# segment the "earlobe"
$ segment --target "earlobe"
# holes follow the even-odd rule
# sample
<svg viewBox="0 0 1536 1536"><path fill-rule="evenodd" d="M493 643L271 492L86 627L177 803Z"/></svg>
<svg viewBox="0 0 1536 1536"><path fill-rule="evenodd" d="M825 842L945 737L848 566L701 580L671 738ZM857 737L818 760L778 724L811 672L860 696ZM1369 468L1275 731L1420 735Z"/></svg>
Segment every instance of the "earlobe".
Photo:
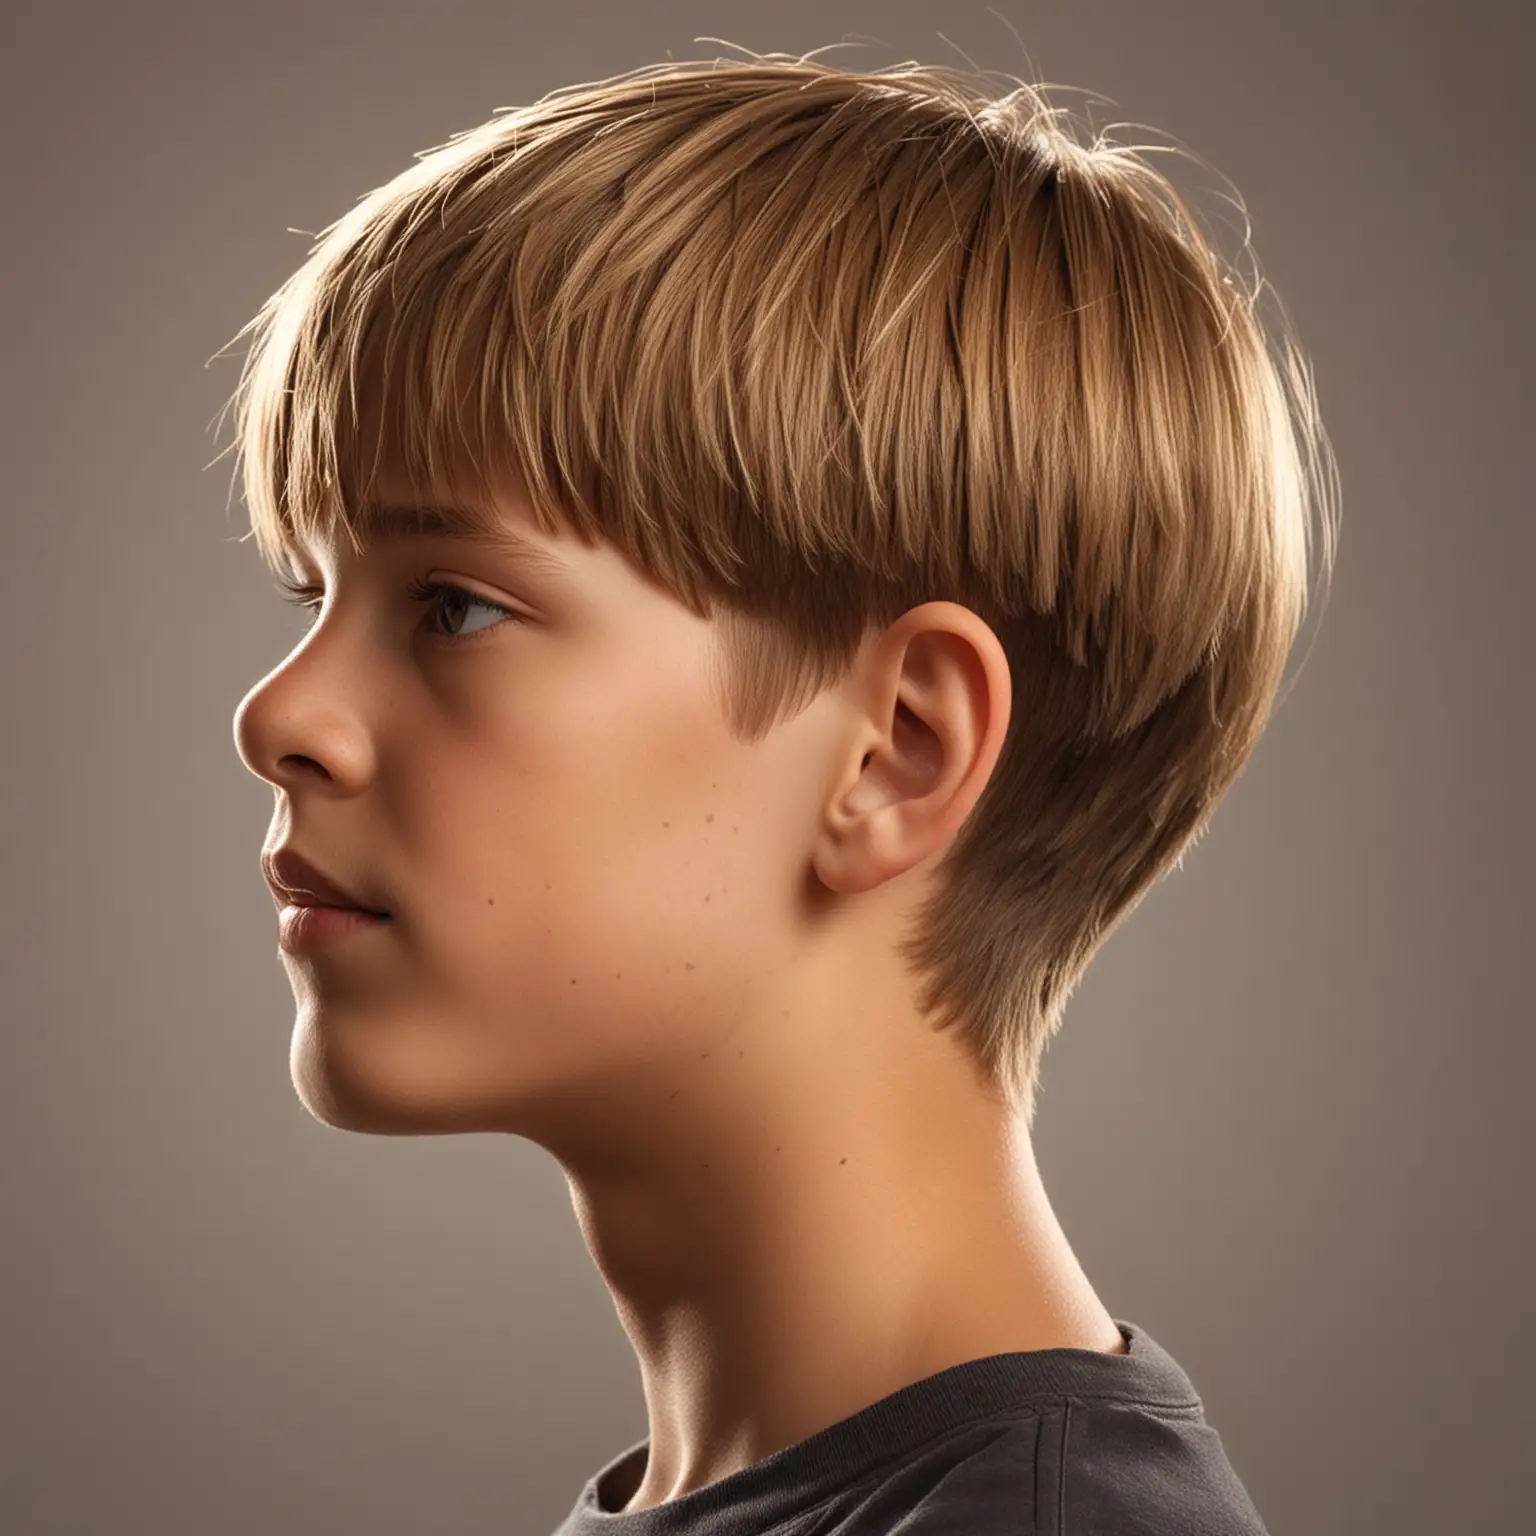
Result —
<svg viewBox="0 0 1536 1536"><path fill-rule="evenodd" d="M944 809L933 801L933 793L943 776L944 750L942 741L925 720L902 701L896 701L890 736L879 752L865 751L856 778L841 791L828 831L815 859L816 872L825 886L842 894L856 894L875 888L921 862L933 851L933 825Z"/></svg>

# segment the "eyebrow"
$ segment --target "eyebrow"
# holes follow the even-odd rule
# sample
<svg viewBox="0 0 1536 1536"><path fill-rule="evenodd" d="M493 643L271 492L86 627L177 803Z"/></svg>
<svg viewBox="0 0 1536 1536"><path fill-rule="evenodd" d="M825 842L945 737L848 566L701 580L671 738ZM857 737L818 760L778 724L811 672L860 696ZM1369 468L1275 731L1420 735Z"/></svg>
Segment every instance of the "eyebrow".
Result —
<svg viewBox="0 0 1536 1536"><path fill-rule="evenodd" d="M364 510L363 523L367 530L367 545L412 537L439 536L480 542L498 553L505 554L527 568L559 579L573 576L572 566L541 544L502 521L491 521L482 513L457 503L371 502Z"/></svg>

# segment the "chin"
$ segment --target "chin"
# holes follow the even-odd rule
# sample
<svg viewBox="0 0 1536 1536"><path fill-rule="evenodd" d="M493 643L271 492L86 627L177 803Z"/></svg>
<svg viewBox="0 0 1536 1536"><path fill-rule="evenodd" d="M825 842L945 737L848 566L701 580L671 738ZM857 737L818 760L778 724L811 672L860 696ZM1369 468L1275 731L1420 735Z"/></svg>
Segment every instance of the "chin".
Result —
<svg viewBox="0 0 1536 1536"><path fill-rule="evenodd" d="M366 1134L398 1136L446 1134L499 1128L484 1122L483 1107L473 1104L473 1095L459 1091L426 1061L421 1050L390 1051L387 1033L381 1029L370 1038L339 1038L335 1030L318 1026L313 1016L301 1016L295 1027L290 1049L290 1077L298 1098L314 1119L331 1128ZM368 1034L365 1022L359 1034Z"/></svg>
<svg viewBox="0 0 1536 1536"><path fill-rule="evenodd" d="M290 1077L298 1098L314 1119L332 1128L368 1134L398 1136L479 1133L527 1134L549 1089L535 1063L523 1063L525 1071L512 1070L505 1059L488 1059L484 1044L456 1027L454 1018L441 1014L332 1005L331 1007L300 1006L290 1046Z"/></svg>

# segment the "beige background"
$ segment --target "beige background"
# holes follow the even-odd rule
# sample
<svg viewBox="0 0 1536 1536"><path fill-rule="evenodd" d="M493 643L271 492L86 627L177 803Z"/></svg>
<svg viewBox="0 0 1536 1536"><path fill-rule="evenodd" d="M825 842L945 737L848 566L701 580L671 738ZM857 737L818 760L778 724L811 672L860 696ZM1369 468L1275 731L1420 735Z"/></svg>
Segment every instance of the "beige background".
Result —
<svg viewBox="0 0 1536 1536"><path fill-rule="evenodd" d="M235 757L232 710L299 633L248 544L213 420L236 380L235 358L207 363L305 253L306 238L422 150L506 104L650 61L721 52L701 35L784 52L874 36L846 62L958 61L939 33L985 66L1099 91L1098 123L1132 120L1176 136L1230 177L1249 204L1258 254L1311 352L1345 491L1339 571L1302 677L1205 841L1108 944L1049 1056L1037 1140L1046 1183L1084 1266L1114 1315L1141 1323L1186 1366L1273 1536L1421 1536L1533 1530L1530 1320L1531 842L1531 239L1530 26L1518 4L1115 0L999 4L1030 53L983 4L728 3L119 3L6 5L0 25L3 306L4 993L0 1530L21 1533L529 1533L552 1530L595 1467L646 1431L635 1365L545 1154L514 1138L384 1140L329 1132L307 1116L287 1080L292 1003L256 858L273 797Z"/></svg>

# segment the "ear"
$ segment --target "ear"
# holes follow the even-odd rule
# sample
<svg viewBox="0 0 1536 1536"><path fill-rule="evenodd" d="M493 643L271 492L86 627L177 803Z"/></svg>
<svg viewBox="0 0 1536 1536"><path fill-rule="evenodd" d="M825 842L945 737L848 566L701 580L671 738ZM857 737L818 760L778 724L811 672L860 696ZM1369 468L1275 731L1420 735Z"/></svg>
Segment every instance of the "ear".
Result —
<svg viewBox="0 0 1536 1536"><path fill-rule="evenodd" d="M848 683L856 717L843 768L837 775L813 862L818 876L831 890L852 894L871 889L939 853L948 845L980 796L1000 755L1011 713L1011 673L996 634L973 611L952 602L931 602L909 610L876 641Z"/></svg>

